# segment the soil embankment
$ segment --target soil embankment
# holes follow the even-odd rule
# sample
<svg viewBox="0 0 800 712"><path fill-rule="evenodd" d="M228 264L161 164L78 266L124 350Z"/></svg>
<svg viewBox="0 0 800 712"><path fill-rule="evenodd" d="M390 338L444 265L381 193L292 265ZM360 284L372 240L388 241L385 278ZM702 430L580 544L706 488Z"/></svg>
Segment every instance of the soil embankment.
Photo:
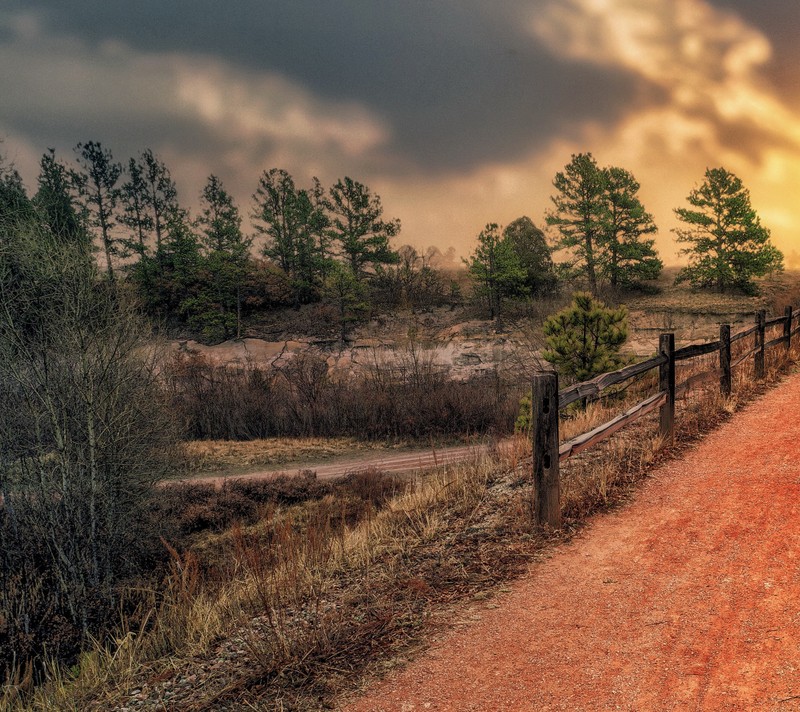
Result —
<svg viewBox="0 0 800 712"><path fill-rule="evenodd" d="M794 375L695 446L685 457L658 468L630 506L597 518L580 537L565 545L494 601L476 603L459 628L438 639L423 657L383 681L345 709L349 712L596 710L800 710L800 412L800 375Z"/></svg>

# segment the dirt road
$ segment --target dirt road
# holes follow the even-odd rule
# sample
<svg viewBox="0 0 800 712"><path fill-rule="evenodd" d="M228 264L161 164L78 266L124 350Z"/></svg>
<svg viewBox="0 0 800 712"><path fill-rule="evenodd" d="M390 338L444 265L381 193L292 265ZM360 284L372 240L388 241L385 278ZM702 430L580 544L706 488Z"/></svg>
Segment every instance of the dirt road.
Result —
<svg viewBox="0 0 800 712"><path fill-rule="evenodd" d="M338 458L334 461L303 463L236 473L202 475L184 479L171 480L168 482L213 482L219 485L227 479L267 479L282 474L296 474L300 471L309 470L316 472L318 479L334 479L358 471L373 467L383 472L400 473L410 473L435 467L467 460L485 453L489 446L482 444L473 444L394 453L384 453L369 451L356 456ZM510 441L502 441L495 447L502 448L510 446Z"/></svg>
<svg viewBox="0 0 800 712"><path fill-rule="evenodd" d="M423 656L345 708L349 712L486 711L687 710L800 710L800 376L794 375L702 441L683 458L659 468L629 506L598 518L580 537L562 547L494 601L476 603L473 612L476 621L437 640Z"/></svg>

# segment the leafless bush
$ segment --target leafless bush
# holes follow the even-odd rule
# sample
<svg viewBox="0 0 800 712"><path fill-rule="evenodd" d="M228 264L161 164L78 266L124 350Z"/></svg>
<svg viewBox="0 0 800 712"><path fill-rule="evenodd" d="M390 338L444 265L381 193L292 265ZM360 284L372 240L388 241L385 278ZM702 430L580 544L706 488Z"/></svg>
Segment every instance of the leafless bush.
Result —
<svg viewBox="0 0 800 712"><path fill-rule="evenodd" d="M275 436L351 436L368 439L421 438L512 431L520 394L516 386L507 384L494 373L478 376L466 381L451 379L447 368L435 362L428 352L416 346L410 346L392 360L376 359L365 371L329 374L326 362L319 355L301 354L278 370L250 364L232 367L214 365L197 355L177 357L167 366L164 374L173 406L188 438L242 440Z"/></svg>
<svg viewBox="0 0 800 712"><path fill-rule="evenodd" d="M136 570L142 537L142 507L153 482L165 475L172 430L154 374L153 359L142 346L149 333L119 293L98 281L91 258L72 246L60 244L33 228L7 239L0 252L0 390L0 592L0 671L36 658L46 646L49 656L70 659L88 635L100 635L116 610L119 581Z"/></svg>

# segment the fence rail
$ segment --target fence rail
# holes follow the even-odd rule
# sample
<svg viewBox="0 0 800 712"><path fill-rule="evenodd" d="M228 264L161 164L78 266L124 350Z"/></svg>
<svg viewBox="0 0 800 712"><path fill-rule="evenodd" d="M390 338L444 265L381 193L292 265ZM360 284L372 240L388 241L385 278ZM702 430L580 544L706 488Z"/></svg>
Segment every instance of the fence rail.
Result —
<svg viewBox="0 0 800 712"><path fill-rule="evenodd" d="M667 442L674 440L675 402L702 384L717 381L723 396L730 396L732 370L752 357L755 379L764 379L766 351L782 344L789 351L794 336L800 331L800 322L793 329L793 322L800 321L800 311L787 306L784 315L767 319L764 309L755 313L755 325L732 335L729 323L720 325L719 339L708 343L692 344L676 350L674 346L674 334L666 333L660 336L658 354L643 361L571 386L559 391L557 374L553 372L540 373L533 376L532 401L533 474L536 503L536 518L539 525L560 526L560 500L559 463L607 439L624 427L659 408L659 431ZM598 399L604 390L656 369L659 373L658 392L637 403L609 421L559 445L559 427L560 411L579 400ZM685 361L719 352L719 366L690 376L676 386L676 364ZM753 335L753 346L732 361L731 345ZM784 327L782 335L766 341L765 330L780 325Z"/></svg>

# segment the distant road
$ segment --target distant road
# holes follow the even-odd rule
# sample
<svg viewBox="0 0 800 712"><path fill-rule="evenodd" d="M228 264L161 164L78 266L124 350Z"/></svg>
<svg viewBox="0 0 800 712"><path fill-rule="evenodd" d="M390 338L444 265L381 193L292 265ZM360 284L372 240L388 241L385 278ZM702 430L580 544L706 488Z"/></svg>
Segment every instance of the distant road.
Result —
<svg viewBox="0 0 800 712"><path fill-rule="evenodd" d="M468 445L426 449L393 454L383 453L371 453L338 460L334 463L328 462L287 465L277 468L266 468L250 472L227 474L223 473L171 480L167 483L212 483L220 485L227 480L250 480L269 479L281 475L295 475L308 470L316 472L318 479L333 479L371 468L375 468L383 472L398 473L411 473L436 467L465 461L486 454L490 446L485 444ZM509 441L501 441L497 447L503 448L508 446Z"/></svg>

